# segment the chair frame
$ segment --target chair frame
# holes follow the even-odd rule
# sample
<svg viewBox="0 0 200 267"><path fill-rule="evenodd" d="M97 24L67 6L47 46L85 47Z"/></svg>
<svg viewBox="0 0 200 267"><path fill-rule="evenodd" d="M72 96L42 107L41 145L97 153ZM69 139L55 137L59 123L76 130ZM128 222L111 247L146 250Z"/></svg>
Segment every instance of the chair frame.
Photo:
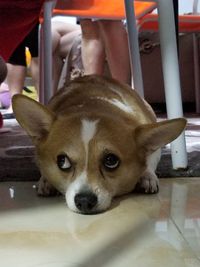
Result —
<svg viewBox="0 0 200 267"><path fill-rule="evenodd" d="M193 51L194 69L195 87L195 93L196 111L198 113L200 113L200 76L199 71L200 73L200 68L199 63L200 65L199 56L199 46L198 37L196 33L194 33L192 34L193 38ZM194 0L193 5L193 14L196 15L198 14L198 8L199 0Z"/></svg>
<svg viewBox="0 0 200 267"><path fill-rule="evenodd" d="M161 49L162 60L162 64L164 79L165 94L168 118L171 119L179 117L183 117L182 101L179 70L175 26L174 17L173 0L148 0L146 1L157 2L158 7ZM41 33L41 74L43 78L41 81L41 99L45 104L50 99L52 92L52 86L51 82L52 72L51 68L52 64L51 53L51 23L50 21L52 13L52 7L56 2L52 0L49 0L44 3L44 21ZM134 6L132 0L124 0L126 14L129 42L130 57L133 74L134 85L143 97L143 83L139 50L138 37L138 32L137 30ZM183 169L187 168L187 157L185 136L184 131L176 140L171 143L171 152L173 169Z"/></svg>
<svg viewBox="0 0 200 267"><path fill-rule="evenodd" d="M200 17L198 13L198 4L199 0L193 0L193 10L191 14L189 14L179 15L178 20L179 21L177 34L182 33L192 33L193 51L194 73L195 102L196 106L196 112L200 114L200 73L199 75L200 70L199 63L200 65L199 56L199 44L198 40L199 38L197 34L198 33L200 33ZM158 19L157 14L149 14L145 16L139 21L139 31L158 31L158 23L157 25ZM154 23L150 26L144 24L149 23L147 22ZM190 28L187 26L191 26Z"/></svg>

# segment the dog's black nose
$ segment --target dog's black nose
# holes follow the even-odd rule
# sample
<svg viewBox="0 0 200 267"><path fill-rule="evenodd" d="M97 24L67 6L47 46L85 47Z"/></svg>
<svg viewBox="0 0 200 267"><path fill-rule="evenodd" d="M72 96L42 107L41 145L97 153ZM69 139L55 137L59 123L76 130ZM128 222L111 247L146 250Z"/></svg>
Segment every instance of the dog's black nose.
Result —
<svg viewBox="0 0 200 267"><path fill-rule="evenodd" d="M94 208L97 203L97 196L94 194L90 192L84 192L75 195L75 199L74 199L76 207L83 213L91 213L93 208Z"/></svg>

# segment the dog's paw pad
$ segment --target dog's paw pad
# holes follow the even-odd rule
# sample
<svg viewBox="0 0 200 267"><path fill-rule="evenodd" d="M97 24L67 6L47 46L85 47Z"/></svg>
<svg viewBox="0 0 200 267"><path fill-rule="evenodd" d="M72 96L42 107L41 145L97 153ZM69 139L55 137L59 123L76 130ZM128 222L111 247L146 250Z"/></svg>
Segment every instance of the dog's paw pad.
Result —
<svg viewBox="0 0 200 267"><path fill-rule="evenodd" d="M136 186L136 190L137 192L141 192L147 194L155 194L159 192L159 181L157 177L154 173L151 173L147 172L149 173L144 173L144 174L140 179Z"/></svg>
<svg viewBox="0 0 200 267"><path fill-rule="evenodd" d="M47 179L41 179L38 184L37 187L37 192L38 196L48 197L49 196L55 196L60 194L53 186L49 184L50 183L45 180Z"/></svg>

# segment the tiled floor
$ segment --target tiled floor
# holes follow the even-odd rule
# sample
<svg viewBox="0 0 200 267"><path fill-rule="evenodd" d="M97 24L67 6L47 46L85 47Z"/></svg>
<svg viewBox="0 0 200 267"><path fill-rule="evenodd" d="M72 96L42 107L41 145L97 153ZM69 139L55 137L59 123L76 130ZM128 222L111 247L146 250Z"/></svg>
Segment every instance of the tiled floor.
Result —
<svg viewBox="0 0 200 267"><path fill-rule="evenodd" d="M5 267L109 267L196 267L200 265L200 178L195 178L160 179L160 193L156 195L131 195L115 200L111 209L104 213L96 215L80 215L72 212L66 207L63 197L49 198L40 198L36 196L33 182L1 182L0 187L0 266Z"/></svg>
<svg viewBox="0 0 200 267"><path fill-rule="evenodd" d="M160 179L160 191L158 195L131 195L115 200L111 209L104 213L96 215L83 215L75 214L67 208L63 197L49 198L41 198L37 197L35 190L35 178L40 177L33 162L32 145L30 141L14 120L5 121L4 127L11 129L6 133L1 133L0 154L0 258L0 267L195 267L200 266L200 178L192 178ZM189 169L182 174L188 176L200 176L200 166L199 159L200 147L199 143L200 129L199 117L189 117L186 133L187 148L189 157ZM171 160L167 157L169 150L167 145L163 152L165 156L161 161L160 174L168 174L171 167ZM14 182L13 179L20 180L30 180L27 182ZM2 182L10 178L11 182Z"/></svg>

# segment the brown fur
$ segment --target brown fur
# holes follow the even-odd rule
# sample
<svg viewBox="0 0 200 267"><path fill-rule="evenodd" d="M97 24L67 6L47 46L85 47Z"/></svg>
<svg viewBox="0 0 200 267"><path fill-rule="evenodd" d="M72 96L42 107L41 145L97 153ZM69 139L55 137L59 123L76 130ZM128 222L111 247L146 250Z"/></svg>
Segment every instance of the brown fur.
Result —
<svg viewBox="0 0 200 267"><path fill-rule="evenodd" d="M114 80L92 75L76 79L58 92L50 101L46 107L24 96L18 95L14 96L13 101L13 107L16 117L19 122L26 130L31 137L35 145L40 169L42 176L46 179L62 193L66 194L68 188L77 178L81 176L84 170L85 158L85 149L81 139L81 123L84 118L90 121L98 121L97 128L94 138L89 142L89 150L87 170L87 176L88 190L95 192L103 192L102 196L107 195L111 198L132 191L144 173L149 175L150 186L145 190L150 191L151 179L154 179L154 174L146 172L148 158L152 153L173 140L181 133L185 126L186 122L184 118L157 123L155 115L152 109L144 100L139 97L137 93L128 86L120 83ZM118 156L120 160L120 166L112 171L105 169L101 162L105 153L112 153ZM64 153L68 155L73 166L68 172L61 171L56 164L57 155ZM98 212L106 208L111 204L107 203L94 208L91 212Z"/></svg>

